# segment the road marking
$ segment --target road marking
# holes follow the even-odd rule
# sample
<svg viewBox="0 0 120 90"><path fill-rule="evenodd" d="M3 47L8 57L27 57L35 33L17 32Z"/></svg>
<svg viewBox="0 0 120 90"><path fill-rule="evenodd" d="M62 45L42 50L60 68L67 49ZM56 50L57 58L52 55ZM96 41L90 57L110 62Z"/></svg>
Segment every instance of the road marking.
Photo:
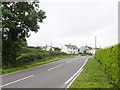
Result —
<svg viewBox="0 0 120 90"><path fill-rule="evenodd" d="M65 82L65 84L68 84L76 75L80 72L82 68L80 68L76 73Z"/></svg>
<svg viewBox="0 0 120 90"><path fill-rule="evenodd" d="M71 80L75 78L75 76L77 76L81 71L84 66L88 60L88 57L80 69L71 77L64 83L67 84L71 81Z"/></svg>
<svg viewBox="0 0 120 90"><path fill-rule="evenodd" d="M19 79L15 81L5 84L0 86L0 88L6 86L7 86L14 83L21 81L34 76L35 75L32 75L25 77L21 79Z"/></svg>
<svg viewBox="0 0 120 90"><path fill-rule="evenodd" d="M29 68L27 69L14 72L2 75L0 76L5 76L18 73L23 71L32 70L34 68L42 67L47 65L50 64L59 62L64 60L68 60L66 59L60 59L62 60L51 62L47 63L42 65L36 66L32 68ZM69 59L70 59L70 58L69 57Z"/></svg>
<svg viewBox="0 0 120 90"><path fill-rule="evenodd" d="M48 69L49 72L51 70L59 67L63 65L61 64L59 65Z"/></svg>
<svg viewBox="0 0 120 90"><path fill-rule="evenodd" d="M82 68L80 71L76 76L69 84L67 87L68 89L71 85L76 79L83 70Z"/></svg>
<svg viewBox="0 0 120 90"><path fill-rule="evenodd" d="M73 61L74 60L70 60L70 61L65 62L68 63L69 63Z"/></svg>
<svg viewBox="0 0 120 90"><path fill-rule="evenodd" d="M42 65L36 66L32 68L24 69L26 70L21 70L14 72L13 72L6 74L0 76L5 76L18 73L21 72L29 70L32 70L34 68L45 66L49 64L55 63L58 62L65 60L68 60L66 59L60 59L62 60L51 62L47 63ZM73 58L68 58L71 59Z"/></svg>

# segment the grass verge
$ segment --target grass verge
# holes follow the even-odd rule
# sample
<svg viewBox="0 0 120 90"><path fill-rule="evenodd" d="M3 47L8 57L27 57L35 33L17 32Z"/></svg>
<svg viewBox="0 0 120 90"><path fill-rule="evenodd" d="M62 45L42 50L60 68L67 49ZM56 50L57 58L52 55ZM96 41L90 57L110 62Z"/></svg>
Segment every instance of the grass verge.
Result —
<svg viewBox="0 0 120 90"><path fill-rule="evenodd" d="M68 55L66 56L58 56L51 58L53 59L43 60L35 60L35 61L30 63L26 65L24 65L20 67L12 68L2 69L2 74L6 74L18 71L23 70L37 66L45 64L56 61L63 59L71 58L77 55ZM1 73L0 72L0 74L1 74Z"/></svg>
<svg viewBox="0 0 120 90"><path fill-rule="evenodd" d="M86 64L82 72L81 73L73 83L70 87L69 90L73 89L74 88L112 88L112 84L110 84L107 76L105 72L103 67L102 66L98 61L93 58L90 58Z"/></svg>

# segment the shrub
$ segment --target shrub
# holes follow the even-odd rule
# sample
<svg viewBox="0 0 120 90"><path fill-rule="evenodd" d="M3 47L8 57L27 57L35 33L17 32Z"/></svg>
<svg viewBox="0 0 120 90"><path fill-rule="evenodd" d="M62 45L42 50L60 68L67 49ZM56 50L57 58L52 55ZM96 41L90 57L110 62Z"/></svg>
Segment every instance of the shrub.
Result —
<svg viewBox="0 0 120 90"><path fill-rule="evenodd" d="M22 49L21 53L30 53L31 51L31 49L26 47L22 47Z"/></svg>
<svg viewBox="0 0 120 90"><path fill-rule="evenodd" d="M27 49L25 48L26 53L28 51L28 53L23 54L19 57L17 59L17 66L21 65L32 62L39 59L40 60L44 60L42 59L47 60L55 56L66 55L68 54L58 51L45 51L37 49L36 48L32 49L31 48ZM30 49L31 51L30 53L29 51Z"/></svg>
<svg viewBox="0 0 120 90"><path fill-rule="evenodd" d="M95 58L102 64L105 69L105 71L108 75L109 79L110 79L111 83L118 87L119 86L118 83L118 62L120 59L118 54L118 50L120 50L120 42L119 44L112 46L108 48L98 50L96 53Z"/></svg>

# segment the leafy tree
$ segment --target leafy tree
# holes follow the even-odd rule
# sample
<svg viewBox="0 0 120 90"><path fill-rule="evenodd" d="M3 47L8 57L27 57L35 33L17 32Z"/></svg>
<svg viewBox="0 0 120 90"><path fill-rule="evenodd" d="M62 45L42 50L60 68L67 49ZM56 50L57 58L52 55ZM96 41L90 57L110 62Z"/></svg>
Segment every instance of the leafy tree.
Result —
<svg viewBox="0 0 120 90"><path fill-rule="evenodd" d="M61 49L57 47L54 47L54 50L57 51L61 51Z"/></svg>
<svg viewBox="0 0 120 90"><path fill-rule="evenodd" d="M16 60L17 62L16 58L21 54L21 47L25 44L26 40L26 38L30 36L29 32L31 31L36 32L37 32L40 27L39 28L38 22L42 23L44 18L46 18L45 13L43 10L39 10L39 3L35 2L2 2L2 44L3 42L2 53L3 65L8 66L10 65L15 66L16 64Z"/></svg>

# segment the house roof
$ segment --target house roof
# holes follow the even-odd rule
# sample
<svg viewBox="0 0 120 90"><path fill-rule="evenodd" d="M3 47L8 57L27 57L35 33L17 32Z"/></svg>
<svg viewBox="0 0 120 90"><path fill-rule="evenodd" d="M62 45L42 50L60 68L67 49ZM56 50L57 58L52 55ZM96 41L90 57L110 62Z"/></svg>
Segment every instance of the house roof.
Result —
<svg viewBox="0 0 120 90"><path fill-rule="evenodd" d="M87 49L92 50L92 47L86 46L82 46L81 45L80 50L84 50Z"/></svg>
<svg viewBox="0 0 120 90"><path fill-rule="evenodd" d="M92 50L92 47L88 47L88 49Z"/></svg>
<svg viewBox="0 0 120 90"><path fill-rule="evenodd" d="M78 47L74 45L64 45L68 48L73 48L78 49Z"/></svg>

